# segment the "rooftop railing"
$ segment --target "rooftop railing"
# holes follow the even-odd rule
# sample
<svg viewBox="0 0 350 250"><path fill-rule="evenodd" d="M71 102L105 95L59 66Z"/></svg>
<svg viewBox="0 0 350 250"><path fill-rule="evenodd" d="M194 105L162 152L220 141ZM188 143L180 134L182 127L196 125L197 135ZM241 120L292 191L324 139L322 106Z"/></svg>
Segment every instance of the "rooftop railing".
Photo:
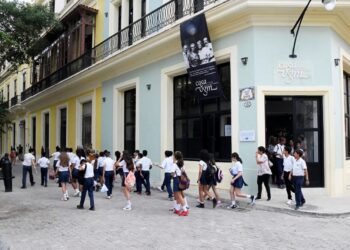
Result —
<svg viewBox="0 0 350 250"><path fill-rule="evenodd" d="M156 9L119 31L102 42L73 61L65 65L50 75L41 80L22 92L21 95L21 100L23 101L75 74L104 59L118 51L126 48L138 41L159 31L185 16L201 11L206 6L217 1L218 0L172 0Z"/></svg>

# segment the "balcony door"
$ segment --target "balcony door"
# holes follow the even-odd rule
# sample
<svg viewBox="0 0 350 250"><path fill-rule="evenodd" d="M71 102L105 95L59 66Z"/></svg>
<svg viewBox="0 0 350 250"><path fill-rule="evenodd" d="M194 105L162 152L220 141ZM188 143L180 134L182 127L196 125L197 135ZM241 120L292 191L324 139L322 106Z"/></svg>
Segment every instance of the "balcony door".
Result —
<svg viewBox="0 0 350 250"><path fill-rule="evenodd" d="M132 89L125 92L124 93L124 149L129 151L130 152L134 152L135 148L135 140L136 118L136 89Z"/></svg>

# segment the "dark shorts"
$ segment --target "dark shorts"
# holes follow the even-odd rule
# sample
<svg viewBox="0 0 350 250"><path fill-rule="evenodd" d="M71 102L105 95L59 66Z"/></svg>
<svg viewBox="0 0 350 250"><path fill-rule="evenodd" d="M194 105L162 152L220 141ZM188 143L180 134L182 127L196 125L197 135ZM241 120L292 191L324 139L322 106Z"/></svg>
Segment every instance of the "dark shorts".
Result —
<svg viewBox="0 0 350 250"><path fill-rule="evenodd" d="M180 182L179 177L174 177L173 180L173 192L178 192L183 191L179 188L179 184Z"/></svg>
<svg viewBox="0 0 350 250"><path fill-rule="evenodd" d="M68 183L69 181L69 171L61 171L63 172L59 172L59 182L62 183Z"/></svg>
<svg viewBox="0 0 350 250"><path fill-rule="evenodd" d="M74 168L72 171L72 177L73 181L76 181L78 179L79 175L79 170Z"/></svg>
<svg viewBox="0 0 350 250"><path fill-rule="evenodd" d="M241 175L238 179L237 178L233 184L230 184L236 188L242 189L240 188L242 188L244 183L243 178Z"/></svg>
<svg viewBox="0 0 350 250"><path fill-rule="evenodd" d="M103 176L103 167L99 167L98 169L98 173L100 177Z"/></svg>
<svg viewBox="0 0 350 250"><path fill-rule="evenodd" d="M208 185L207 178L206 177L206 173L207 172L203 171L200 178L200 184L203 185Z"/></svg>
<svg viewBox="0 0 350 250"><path fill-rule="evenodd" d="M122 176L122 187L125 187L125 179L127 176L129 172L124 172Z"/></svg>

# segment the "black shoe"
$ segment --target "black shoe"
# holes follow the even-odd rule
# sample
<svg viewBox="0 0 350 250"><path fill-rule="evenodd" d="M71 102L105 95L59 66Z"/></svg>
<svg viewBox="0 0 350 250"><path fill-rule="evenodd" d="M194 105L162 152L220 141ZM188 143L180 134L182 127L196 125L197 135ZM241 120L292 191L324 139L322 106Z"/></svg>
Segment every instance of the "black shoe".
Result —
<svg viewBox="0 0 350 250"><path fill-rule="evenodd" d="M231 205L226 208L228 209L233 209L237 208L237 205Z"/></svg>
<svg viewBox="0 0 350 250"><path fill-rule="evenodd" d="M146 195L149 196L151 195L151 192L146 192Z"/></svg>
<svg viewBox="0 0 350 250"><path fill-rule="evenodd" d="M132 192L137 193L139 192L136 190Z"/></svg>
<svg viewBox="0 0 350 250"><path fill-rule="evenodd" d="M269 197L268 196L267 201L270 201L271 199L271 197Z"/></svg>
<svg viewBox="0 0 350 250"><path fill-rule="evenodd" d="M91 211L95 211L95 207L90 207L89 210Z"/></svg>
<svg viewBox="0 0 350 250"><path fill-rule="evenodd" d="M26 189L26 187L22 186L21 189Z"/></svg>
<svg viewBox="0 0 350 250"><path fill-rule="evenodd" d="M256 196L255 200L260 200L261 198L261 196Z"/></svg>
<svg viewBox="0 0 350 250"><path fill-rule="evenodd" d="M77 209L84 209L84 207L80 205L77 205Z"/></svg>
<svg viewBox="0 0 350 250"><path fill-rule="evenodd" d="M301 206L295 206L295 210L298 210L300 207Z"/></svg>
<svg viewBox="0 0 350 250"><path fill-rule="evenodd" d="M43 182L41 185L42 186L44 186Z"/></svg>
<svg viewBox="0 0 350 250"><path fill-rule="evenodd" d="M35 182L31 183L31 186L34 186L35 184Z"/></svg>
<svg viewBox="0 0 350 250"><path fill-rule="evenodd" d="M214 197L212 201L213 203L213 208L215 208L217 204L217 199L215 198Z"/></svg>
<svg viewBox="0 0 350 250"><path fill-rule="evenodd" d="M200 204L196 205L197 208L204 208L204 204L202 203L198 203Z"/></svg>
<svg viewBox="0 0 350 250"><path fill-rule="evenodd" d="M251 204L255 204L255 196L253 195L250 196Z"/></svg>
<svg viewBox="0 0 350 250"><path fill-rule="evenodd" d="M47 187L47 184L45 184L44 187Z"/></svg>

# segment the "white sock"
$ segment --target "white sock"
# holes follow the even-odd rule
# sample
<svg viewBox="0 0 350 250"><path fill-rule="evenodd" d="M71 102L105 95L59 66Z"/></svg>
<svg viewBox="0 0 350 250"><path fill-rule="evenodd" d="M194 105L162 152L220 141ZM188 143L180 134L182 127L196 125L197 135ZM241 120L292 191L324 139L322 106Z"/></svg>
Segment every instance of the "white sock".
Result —
<svg viewBox="0 0 350 250"><path fill-rule="evenodd" d="M182 207L183 211L185 211L186 213L187 209L187 206L185 205L183 206Z"/></svg>
<svg viewBox="0 0 350 250"><path fill-rule="evenodd" d="M177 203L175 199L173 202L173 208L176 209L176 208Z"/></svg>
<svg viewBox="0 0 350 250"><path fill-rule="evenodd" d="M235 205L236 201L235 203L235 200L232 200L231 203L231 205Z"/></svg>
<svg viewBox="0 0 350 250"><path fill-rule="evenodd" d="M251 195L246 195L247 198L251 198Z"/></svg>
<svg viewBox="0 0 350 250"><path fill-rule="evenodd" d="M131 201L129 200L127 200L127 205L130 206L131 206Z"/></svg>
<svg viewBox="0 0 350 250"><path fill-rule="evenodd" d="M188 207L189 207L188 204L187 199L188 198L184 197L185 206Z"/></svg>
<svg viewBox="0 0 350 250"><path fill-rule="evenodd" d="M180 210L181 209L181 205L180 204L176 204L175 207L176 210Z"/></svg>

